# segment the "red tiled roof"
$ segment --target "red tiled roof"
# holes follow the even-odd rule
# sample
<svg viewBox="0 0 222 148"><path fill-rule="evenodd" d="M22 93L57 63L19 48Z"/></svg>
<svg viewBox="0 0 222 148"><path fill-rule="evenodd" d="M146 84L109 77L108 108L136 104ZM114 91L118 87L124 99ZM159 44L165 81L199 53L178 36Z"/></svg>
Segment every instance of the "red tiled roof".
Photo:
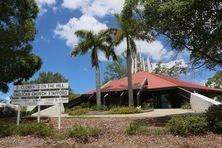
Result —
<svg viewBox="0 0 222 148"><path fill-rule="evenodd" d="M146 72L138 72L132 75L133 83L133 89L140 89L142 86L145 79L147 79L148 85L143 86L147 89L155 89L171 87L180 87L197 89L208 90L218 91L222 91L222 90L212 88L200 85L187 82L171 78L163 76L157 75L158 74L153 74ZM127 77L125 77L123 78L118 80L114 80L109 82L104 85L101 89L102 92L119 91L127 90L128 88L128 84ZM91 91L84 93L87 94L91 94L96 92L95 90L91 90Z"/></svg>

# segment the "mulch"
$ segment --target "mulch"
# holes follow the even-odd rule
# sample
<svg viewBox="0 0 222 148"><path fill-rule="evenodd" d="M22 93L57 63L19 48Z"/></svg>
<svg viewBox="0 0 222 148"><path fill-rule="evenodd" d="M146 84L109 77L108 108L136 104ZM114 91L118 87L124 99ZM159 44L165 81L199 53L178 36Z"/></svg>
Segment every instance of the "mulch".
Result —
<svg viewBox="0 0 222 148"><path fill-rule="evenodd" d="M48 137L49 138L42 138L31 136L27 136L23 137L21 136L13 136L2 138L0 138L0 148L12 147L19 148L17 147L26 148L32 148L37 147L41 148L50 147L78 147L85 148L83 147L92 148L102 147L124 148L155 147L159 148L166 147L173 148L178 147L185 147L218 148L222 148L222 135L219 135L210 133L200 136L190 136L186 137L176 136L170 134L164 135L134 135L130 136L125 133L125 130L131 122L139 122L145 125L152 127L160 127L164 125L163 123L168 120L167 116L166 118L113 118L62 118L62 124L61 126L64 130L71 127L75 124L78 124L101 129L102 132L99 138L91 138L86 143L78 141L74 138L62 139L59 140ZM57 127L57 118L50 118L48 122L56 127Z"/></svg>

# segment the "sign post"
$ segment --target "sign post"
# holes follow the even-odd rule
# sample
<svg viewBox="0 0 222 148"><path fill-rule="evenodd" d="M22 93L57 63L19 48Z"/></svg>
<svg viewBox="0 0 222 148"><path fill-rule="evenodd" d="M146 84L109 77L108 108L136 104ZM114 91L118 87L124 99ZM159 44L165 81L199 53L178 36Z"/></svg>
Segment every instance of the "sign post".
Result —
<svg viewBox="0 0 222 148"><path fill-rule="evenodd" d="M61 129L61 103L59 103L59 108L60 112L59 110L58 124L58 129Z"/></svg>
<svg viewBox="0 0 222 148"><path fill-rule="evenodd" d="M19 126L20 120L20 111L21 109L19 104L18 106L17 119L17 126Z"/></svg>
<svg viewBox="0 0 222 148"><path fill-rule="evenodd" d="M38 105L38 113L37 122L40 123L40 105Z"/></svg>
<svg viewBox="0 0 222 148"><path fill-rule="evenodd" d="M67 97L69 92L68 89L68 83L49 83L47 84L37 84L19 85L15 85L14 88L13 99L11 100L12 104L14 104L18 105L17 124L18 125L19 125L20 115L20 110L21 110L20 106L28 106L33 105L38 106L37 122L40 123L40 106L45 105L59 105L58 123L58 127L60 130L61 126L61 109L62 103L68 103L68 97Z"/></svg>

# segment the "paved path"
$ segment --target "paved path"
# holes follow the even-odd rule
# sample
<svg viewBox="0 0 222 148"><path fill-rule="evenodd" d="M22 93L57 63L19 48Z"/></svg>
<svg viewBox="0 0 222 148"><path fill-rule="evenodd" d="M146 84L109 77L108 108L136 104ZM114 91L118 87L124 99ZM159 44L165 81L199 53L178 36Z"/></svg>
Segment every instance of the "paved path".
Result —
<svg viewBox="0 0 222 148"><path fill-rule="evenodd" d="M194 111L193 110L181 109L154 109L154 111L141 113L131 114L114 114L98 115L78 115L72 116L65 114L61 115L64 117L94 117L99 118L99 117L104 118L115 117L113 118L118 117L116 118L127 117L137 118L146 117L161 117L170 115L185 114L190 113L194 113Z"/></svg>

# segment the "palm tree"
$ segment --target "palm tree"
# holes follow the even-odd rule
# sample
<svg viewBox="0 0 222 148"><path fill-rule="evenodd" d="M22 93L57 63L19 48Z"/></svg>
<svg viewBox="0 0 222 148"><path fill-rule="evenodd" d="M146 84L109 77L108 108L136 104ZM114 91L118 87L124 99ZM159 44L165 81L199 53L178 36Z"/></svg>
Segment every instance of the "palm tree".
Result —
<svg viewBox="0 0 222 148"><path fill-rule="evenodd" d="M129 106L135 105L134 104L132 83L132 72L131 74L132 57L134 57L135 56L137 51L136 47L135 40L141 40L152 41L152 37L146 32L142 31L142 22L133 18L133 11L129 11L135 9L131 7L135 6L133 5L129 5L131 4L130 1L126 1L125 4L125 5L120 15L115 15L116 19L119 24L119 28L111 28L107 30L107 33L112 34L110 35L114 36L114 42L115 46L117 46L122 42L126 40L127 46L126 53L127 67L128 87L128 92Z"/></svg>
<svg viewBox="0 0 222 148"><path fill-rule="evenodd" d="M90 51L91 51L91 61L92 67L95 67L96 69L96 95L97 105L101 105L101 93L100 71L99 64L98 53L99 51L103 52L106 56L106 57L108 60L110 56L115 60L117 59L115 53L114 54L114 49L112 45L112 41L111 37L107 35L104 31L99 32L101 33L96 34L91 31L84 30L80 30L76 32L75 31L76 36L80 38L80 41L76 47L72 50L71 54L72 56L83 55Z"/></svg>

